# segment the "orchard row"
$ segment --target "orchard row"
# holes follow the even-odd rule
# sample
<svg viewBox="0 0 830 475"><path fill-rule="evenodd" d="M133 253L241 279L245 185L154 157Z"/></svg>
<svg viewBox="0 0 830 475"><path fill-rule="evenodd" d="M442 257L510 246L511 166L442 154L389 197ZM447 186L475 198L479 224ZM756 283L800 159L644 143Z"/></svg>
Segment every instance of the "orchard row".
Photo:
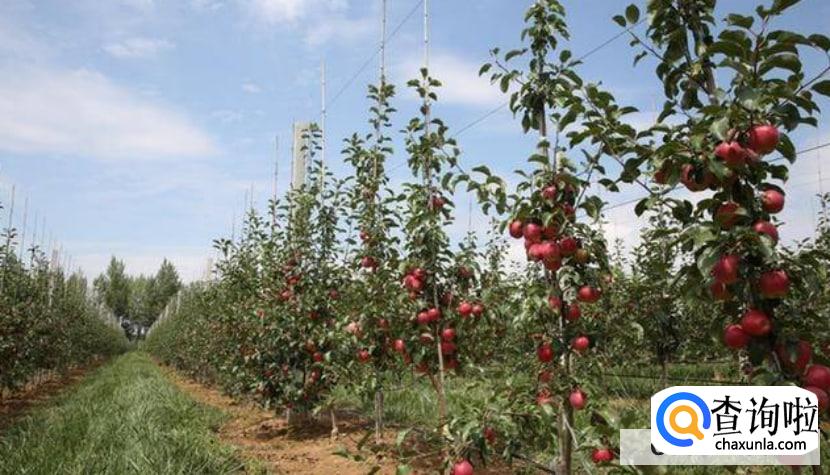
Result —
<svg viewBox="0 0 830 475"><path fill-rule="evenodd" d="M148 345L164 359L240 394L255 394L264 404L298 413L333 407L332 390L345 384L373 404L377 443L384 432L384 396L406 369L430 382L436 407L435 433L449 471L463 475L494 455L508 462L520 453L551 454L556 473L572 473L576 463L615 464L620 409L603 393L602 371L645 353L664 368L680 354L703 361L733 355L746 381L759 384L798 384L816 393L824 411L830 382L824 345L827 337L827 245L824 221L819 239L790 250L780 246L777 215L785 207L787 164L797 158L790 136L803 125L817 125L818 95L830 95L830 81L806 73L800 59L808 52L828 58L830 39L822 35L804 35L772 27L798 1L780 0L717 20L714 2L650 2L647 33L635 33L641 12L633 5L614 18L631 36L637 62L649 58L663 87L665 103L655 125L637 130L625 118L637 109L617 104L613 95L579 76L580 61L559 44L569 37L564 10L557 0L538 0L525 14L524 48L511 51L492 50L492 60L479 71L506 93L523 130L540 138L512 190L484 165L462 172L459 149L446 124L432 113L441 83L425 70L408 84L422 100L420 114L405 123L404 142L411 178L399 188L390 188L385 166L393 153L390 136L395 88L383 78L369 87L370 131L347 138L343 152L353 174L338 180L318 161L320 130L309 131L310 180L274 203L267 218L251 213L242 239L216 241L223 255L215 281L189 291L175 315L154 329ZM622 184L641 187L647 195L634 210L650 223L634 256L611 259L601 228L603 205L598 189L616 192ZM452 199L459 186L474 194L496 225L483 249L472 232L455 247L447 232L455 210ZM446 388L456 373L497 375L486 403L450 413ZM507 272L505 233L523 241L527 262L516 272ZM680 186L690 192L682 199L671 193ZM710 345L710 330L721 345Z"/></svg>

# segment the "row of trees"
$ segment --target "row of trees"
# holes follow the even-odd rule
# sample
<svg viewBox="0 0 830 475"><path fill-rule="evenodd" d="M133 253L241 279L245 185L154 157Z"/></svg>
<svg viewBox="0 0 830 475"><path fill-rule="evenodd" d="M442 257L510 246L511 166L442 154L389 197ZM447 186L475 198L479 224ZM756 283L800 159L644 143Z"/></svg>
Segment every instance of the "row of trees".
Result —
<svg viewBox="0 0 830 475"><path fill-rule="evenodd" d="M14 390L47 371L63 371L75 365L81 365L93 358L110 356L126 350L127 342L121 330L107 310L98 305L90 295L86 279L79 273L68 275L45 255L42 249L34 245L24 253L18 249L16 229L10 228L0 233L0 398L6 390Z"/></svg>
<svg viewBox="0 0 830 475"><path fill-rule="evenodd" d="M473 473L472 462L496 453L508 461L520 453L552 454L556 473L572 473L576 463L612 464L618 431L627 411L604 396L606 368L652 361L667 375L670 362L738 358L746 381L767 384L799 384L816 393L824 410L830 385L826 351L828 336L827 223L822 220L817 238L789 249L779 245L776 215L783 207L787 167L779 159L796 160L795 148L787 136L803 125L817 124L817 95L830 95L830 81L804 73L799 54L810 49L827 56L830 38L773 29L774 22L798 1L780 0L715 20L716 1L656 0L648 3L649 26L645 37L634 33L641 14L633 4L615 19L632 37L636 62L651 57L667 98L655 125L637 131L625 119L637 109L617 104L612 94L578 76L580 61L559 44L569 37L564 9L557 0L537 0L527 12L522 37L527 47L506 52L492 50L493 60L480 69L507 94L524 131L539 136L513 191L485 166L463 171L449 128L432 111L440 84L426 69L408 84L423 101L419 115L409 120L403 133L411 177L398 189L389 188L384 164L393 153L389 132L395 88L383 78L370 88L370 133L348 138L343 154L355 172L344 180L333 177L318 160L312 160L309 180L272 205L273 220L251 213L239 241L220 240L219 280L187 291L175 315L154 330L148 346L165 360L199 376L219 382L235 394L256 394L265 404L301 413L332 406L331 389L340 384L354 389L373 405L378 443L382 437L385 393L391 381L400 384L402 368L424 377L434 391L437 423L427 430L440 443L447 465L457 475ZM614 193L625 183L647 191L635 211L650 221L635 255L611 257L601 229L603 202L596 194L600 187ZM446 230L453 221L455 191L460 184L476 195L485 213L494 214L495 231L482 247L473 233L454 246ZM446 387L455 373L487 381L487 402L447 409ZM504 231L524 243L528 262L510 273L505 258ZM321 132L312 128L307 152L315 158ZM691 193L682 199L673 192L681 185Z"/></svg>
<svg viewBox="0 0 830 475"><path fill-rule="evenodd" d="M112 257L107 269L93 281L93 284L98 300L117 316L147 326L152 325L173 296L177 294L182 287L178 273L173 264L165 258L154 276L131 276L126 273L126 266L122 260Z"/></svg>

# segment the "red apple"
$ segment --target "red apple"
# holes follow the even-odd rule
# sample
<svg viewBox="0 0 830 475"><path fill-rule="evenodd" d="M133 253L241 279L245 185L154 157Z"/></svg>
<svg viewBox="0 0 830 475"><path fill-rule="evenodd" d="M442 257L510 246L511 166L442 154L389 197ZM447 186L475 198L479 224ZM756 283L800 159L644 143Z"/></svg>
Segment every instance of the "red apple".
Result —
<svg viewBox="0 0 830 475"><path fill-rule="evenodd" d="M779 212L783 209L785 202L785 195L776 189L769 189L761 193L761 198L762 207L766 213L774 214Z"/></svg>
<svg viewBox="0 0 830 475"><path fill-rule="evenodd" d="M715 155L722 160L728 167L733 168L739 167L745 164L747 155L745 149L737 142L721 142L715 149Z"/></svg>
<svg viewBox="0 0 830 475"><path fill-rule="evenodd" d="M441 313L440 309L434 307L427 310L427 315L430 321L433 322L440 320L442 314Z"/></svg>
<svg viewBox="0 0 830 475"><path fill-rule="evenodd" d="M725 285L729 285L737 282L738 280L739 265L740 259L737 255L728 254L720 257L719 259L713 267L711 272L716 281Z"/></svg>
<svg viewBox="0 0 830 475"><path fill-rule="evenodd" d="M584 264L588 262L590 258L590 253L585 248L580 248L574 253L573 260L580 264Z"/></svg>
<svg viewBox="0 0 830 475"><path fill-rule="evenodd" d="M537 392L536 401L537 405L541 406L545 405L549 405L553 403L553 399L550 392L546 387Z"/></svg>
<svg viewBox="0 0 830 475"><path fill-rule="evenodd" d="M571 256L576 252L579 247L578 243L575 238L571 237L563 237L559 242L560 254L564 256Z"/></svg>
<svg viewBox="0 0 830 475"><path fill-rule="evenodd" d="M412 271L412 275L417 279L423 281L426 279L427 275L426 271L422 268L421 267L417 267Z"/></svg>
<svg viewBox="0 0 830 475"><path fill-rule="evenodd" d="M550 201L555 201L557 193L557 189L555 185L550 185L544 188L543 187L541 194L544 199Z"/></svg>
<svg viewBox="0 0 830 475"><path fill-rule="evenodd" d="M442 330L441 337L443 341L450 342L454 341L456 334L455 330L452 328L446 328Z"/></svg>
<svg viewBox="0 0 830 475"><path fill-rule="evenodd" d="M813 393L817 396L819 410L822 412L826 410L830 401L828 394L825 390L818 387L812 386L807 386L803 388Z"/></svg>
<svg viewBox="0 0 830 475"><path fill-rule="evenodd" d="M775 225L767 221L759 220L753 224L753 230L758 233L766 235L771 238L774 244L778 242L779 238L777 229Z"/></svg>
<svg viewBox="0 0 830 475"><path fill-rule="evenodd" d="M548 363L552 361L554 357L553 347L548 343L544 343L538 347L537 352L537 356L540 362L544 363Z"/></svg>
<svg viewBox="0 0 830 475"><path fill-rule="evenodd" d="M459 315L465 318L469 317L472 314L473 310L473 306L471 303L464 301L465 302L461 302L457 309L457 311Z"/></svg>
<svg viewBox="0 0 830 475"><path fill-rule="evenodd" d="M560 257L560 248L555 242L547 241L541 244L542 248L541 252L542 260L548 261L551 260L558 260Z"/></svg>
<svg viewBox="0 0 830 475"><path fill-rule="evenodd" d="M760 154L766 154L775 150L779 142L780 136L778 129L776 127L766 124L768 125L757 125L750 130L748 141L749 141L749 147Z"/></svg>
<svg viewBox="0 0 830 475"><path fill-rule="evenodd" d="M812 347L810 343L804 340L800 340L796 343L793 354L787 344L780 344L774 347L779 360L784 368L791 372L802 374L811 360L812 352Z"/></svg>
<svg viewBox="0 0 830 475"><path fill-rule="evenodd" d="M561 259L549 259L543 261L544 267L548 270L552 272L556 272L561 266L562 262Z"/></svg>
<svg viewBox="0 0 830 475"><path fill-rule="evenodd" d="M483 435L485 439L488 443L492 445L495 443L496 439L496 431L491 427L488 426L483 429Z"/></svg>
<svg viewBox="0 0 830 475"><path fill-rule="evenodd" d="M553 376L552 372L547 369L543 369L545 370L540 371L538 375L538 380L543 383L547 383L551 381Z"/></svg>
<svg viewBox="0 0 830 475"><path fill-rule="evenodd" d="M441 344L441 351L443 355L450 355L454 354L457 348L455 344L451 342L445 341L444 340Z"/></svg>
<svg viewBox="0 0 830 475"><path fill-rule="evenodd" d="M367 349L363 349L358 351L357 357L360 363L366 363L370 361L371 357L370 353Z"/></svg>
<svg viewBox="0 0 830 475"><path fill-rule="evenodd" d="M701 177L698 177L694 165L686 163L681 168L681 177L680 181L686 186L689 191L696 192L701 191L709 187L712 182L712 175L707 171L704 172Z"/></svg>
<svg viewBox="0 0 830 475"><path fill-rule="evenodd" d="M439 211L443 208L446 203L445 199L442 196L438 195L434 195L431 200L431 205L434 210L438 210Z"/></svg>
<svg viewBox="0 0 830 475"><path fill-rule="evenodd" d="M566 316L566 320L571 322L578 320L581 316L581 310L578 305L574 303L569 305Z"/></svg>
<svg viewBox="0 0 830 475"><path fill-rule="evenodd" d="M474 470L472 464L467 460L462 460L455 463L451 471L451 475L474 475Z"/></svg>
<svg viewBox="0 0 830 475"><path fill-rule="evenodd" d="M551 309L555 312L560 312L562 302L560 298L556 296L549 296L548 299L548 303Z"/></svg>
<svg viewBox="0 0 830 475"><path fill-rule="evenodd" d="M534 243L540 242L542 237L542 227L538 224L530 222L532 223L528 223L524 226L523 233L524 238L529 242Z"/></svg>
<svg viewBox="0 0 830 475"><path fill-rule="evenodd" d="M580 302L593 303L599 300L601 296L601 292L597 289L590 286L585 285L578 289L577 298Z"/></svg>
<svg viewBox="0 0 830 475"><path fill-rule="evenodd" d="M611 462L615 458L613 453L610 449L604 448L599 449L595 449L592 453L592 461L596 464Z"/></svg>
<svg viewBox="0 0 830 475"><path fill-rule="evenodd" d="M516 239L523 237L523 231L524 223L520 220L513 220L509 225L509 232L510 236Z"/></svg>
<svg viewBox="0 0 830 475"><path fill-rule="evenodd" d="M727 347L734 349L739 349L745 347L749 341L749 337L740 325L736 324L732 324L725 327L723 339Z"/></svg>
<svg viewBox="0 0 830 475"><path fill-rule="evenodd" d="M544 256L545 249L544 248L544 244L540 243L532 243L527 251L528 258L532 261L538 262L543 260Z"/></svg>
<svg viewBox="0 0 830 475"><path fill-rule="evenodd" d="M375 259L373 257L369 256L364 256L361 260L361 266L364 268L369 269L373 269L377 267L377 263Z"/></svg>
<svg viewBox="0 0 830 475"><path fill-rule="evenodd" d="M571 406L576 410L580 410L584 408L587 404L587 395L580 389L574 389L570 394L568 399Z"/></svg>
<svg viewBox="0 0 830 475"><path fill-rule="evenodd" d="M654 182L660 185L665 185L668 181L669 171L664 167L655 172L653 176Z"/></svg>
<svg viewBox="0 0 830 475"><path fill-rule="evenodd" d="M571 343L571 348L577 352L582 353L589 348L590 344L590 339L586 336L582 335L574 338Z"/></svg>
<svg viewBox="0 0 830 475"><path fill-rule="evenodd" d="M399 353L403 353L402 354L406 352L406 346L405 342L401 339L396 339L393 344L394 350Z"/></svg>
<svg viewBox="0 0 830 475"><path fill-rule="evenodd" d="M762 296L767 299L779 299L785 297L789 290L790 284L790 280L786 272L782 270L773 270L762 273L759 279L759 287Z"/></svg>
<svg viewBox="0 0 830 475"><path fill-rule="evenodd" d="M324 356L322 353L318 352L314 352L312 356L314 362L321 362L324 360Z"/></svg>
<svg viewBox="0 0 830 475"><path fill-rule="evenodd" d="M430 323L431 321L427 312L423 311L418 313L417 318L417 323L420 325L426 325Z"/></svg>
<svg viewBox="0 0 830 475"><path fill-rule="evenodd" d="M741 208L736 202L725 202L719 206L715 213L715 219L718 224L725 229L730 229L735 223L738 220L739 216L736 212Z"/></svg>
<svg viewBox="0 0 830 475"><path fill-rule="evenodd" d="M557 233L557 228L553 225L552 224L543 227L542 232L543 238L548 240L552 240L556 237Z"/></svg>
<svg viewBox="0 0 830 475"><path fill-rule="evenodd" d="M830 368L820 364L813 364L807 368L804 378L805 385L818 387L825 390L825 391L830 390Z"/></svg>
<svg viewBox="0 0 830 475"><path fill-rule="evenodd" d="M479 317L483 315L484 311L484 307L482 304L478 303L474 304L472 308L472 312L474 316Z"/></svg>
<svg viewBox="0 0 830 475"><path fill-rule="evenodd" d="M769 334L772 329L772 323L768 316L762 311L755 309L749 309L743 315L740 322L743 331L752 336L759 337Z"/></svg>

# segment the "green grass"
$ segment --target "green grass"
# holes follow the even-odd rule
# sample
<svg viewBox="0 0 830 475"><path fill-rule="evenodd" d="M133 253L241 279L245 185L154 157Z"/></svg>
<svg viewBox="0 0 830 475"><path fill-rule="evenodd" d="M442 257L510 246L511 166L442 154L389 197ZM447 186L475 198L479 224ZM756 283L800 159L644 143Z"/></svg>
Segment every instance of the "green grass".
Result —
<svg viewBox="0 0 830 475"><path fill-rule="evenodd" d="M242 472L244 467L232 448L220 444L214 433L225 418L220 411L200 405L182 393L165 378L155 364L145 354L133 352L122 356L89 376L81 385L58 399L52 407L36 411L0 436L0 473L29 474L221 474Z"/></svg>

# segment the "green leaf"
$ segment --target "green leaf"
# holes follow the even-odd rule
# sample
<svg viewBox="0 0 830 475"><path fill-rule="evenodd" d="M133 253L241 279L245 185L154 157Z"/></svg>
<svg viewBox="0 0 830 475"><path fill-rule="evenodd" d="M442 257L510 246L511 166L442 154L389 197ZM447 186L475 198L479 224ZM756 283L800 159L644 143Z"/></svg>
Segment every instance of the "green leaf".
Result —
<svg viewBox="0 0 830 475"><path fill-rule="evenodd" d="M719 253L717 247L708 247L698 256L697 261L697 266L702 275L709 275L710 271L719 257Z"/></svg>
<svg viewBox="0 0 830 475"><path fill-rule="evenodd" d="M621 26L624 27L626 26L626 18L620 15L616 15L612 18L614 22L615 22Z"/></svg>
<svg viewBox="0 0 830 475"><path fill-rule="evenodd" d="M526 50L522 49L518 49L516 50L512 50L505 54L505 62L509 61L515 57L522 55Z"/></svg>
<svg viewBox="0 0 830 475"><path fill-rule="evenodd" d="M785 10L800 2L802 0L775 0L770 10L770 13L775 14L780 14Z"/></svg>
<svg viewBox="0 0 830 475"><path fill-rule="evenodd" d="M638 8L635 4L631 4L626 8L625 13L625 17L629 23L634 24L638 22L640 16L640 12Z"/></svg>
<svg viewBox="0 0 830 475"><path fill-rule="evenodd" d="M785 53L783 54L777 54L770 57L761 63L761 66L758 73L763 74L775 68L780 68L789 70L795 73L801 72L801 63L799 57L791 53Z"/></svg>
<svg viewBox="0 0 830 475"><path fill-rule="evenodd" d="M817 83L813 85L812 89L816 92L825 96L830 97L830 80L825 80Z"/></svg>
<svg viewBox="0 0 830 475"><path fill-rule="evenodd" d="M405 464L401 465L398 465L396 469L396 475L409 475L412 473L412 469L409 465Z"/></svg>
<svg viewBox="0 0 830 475"><path fill-rule="evenodd" d="M482 66L479 71L479 76L486 74L492 67L492 64L488 63Z"/></svg>
<svg viewBox="0 0 830 475"><path fill-rule="evenodd" d="M815 46L827 52L830 48L830 39L826 36L819 34L811 34L808 38L811 43Z"/></svg>
<svg viewBox="0 0 830 475"><path fill-rule="evenodd" d="M729 57L744 57L745 53L744 48L740 44L730 41L724 41L717 41L710 45L706 50L708 54L713 55L719 53Z"/></svg>
<svg viewBox="0 0 830 475"><path fill-rule="evenodd" d="M777 149L790 163L794 162L796 158L796 151L794 146L790 139L787 135L781 135Z"/></svg>
<svg viewBox="0 0 830 475"><path fill-rule="evenodd" d="M396 446L399 447L402 445L405 439L409 433L411 429L406 429L399 432L398 433L396 439Z"/></svg>
<svg viewBox="0 0 830 475"><path fill-rule="evenodd" d="M761 96L758 90L754 88L742 88L738 93L738 98L741 105L746 108L750 110L755 110L759 109Z"/></svg>
<svg viewBox="0 0 830 475"><path fill-rule="evenodd" d="M748 29L752 26L754 22L754 18L750 16L745 16L737 14L729 14L726 19L729 24L743 28Z"/></svg>
<svg viewBox="0 0 830 475"><path fill-rule="evenodd" d="M717 138L721 140L725 140L727 133L729 129L729 121L728 117L722 117L711 124L710 130Z"/></svg>

